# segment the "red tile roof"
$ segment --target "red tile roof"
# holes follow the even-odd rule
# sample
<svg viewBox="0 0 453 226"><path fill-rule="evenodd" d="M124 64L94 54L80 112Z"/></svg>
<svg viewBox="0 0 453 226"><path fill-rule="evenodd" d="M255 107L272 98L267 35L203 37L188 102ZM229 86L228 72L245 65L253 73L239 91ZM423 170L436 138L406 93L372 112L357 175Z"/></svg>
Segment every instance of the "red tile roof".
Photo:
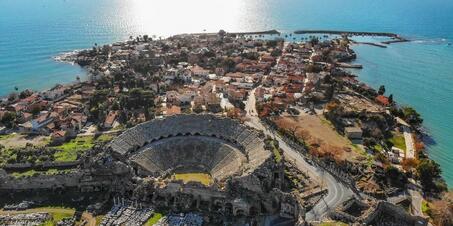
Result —
<svg viewBox="0 0 453 226"><path fill-rule="evenodd" d="M376 101L382 105L387 106L390 104L389 99L386 97L382 95L378 95L375 99Z"/></svg>

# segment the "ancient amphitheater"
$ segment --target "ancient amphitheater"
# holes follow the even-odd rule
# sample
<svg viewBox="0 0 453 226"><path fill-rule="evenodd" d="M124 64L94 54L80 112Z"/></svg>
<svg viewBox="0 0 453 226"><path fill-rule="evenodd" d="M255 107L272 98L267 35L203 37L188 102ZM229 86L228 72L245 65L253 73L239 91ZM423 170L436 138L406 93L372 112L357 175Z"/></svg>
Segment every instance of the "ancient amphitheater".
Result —
<svg viewBox="0 0 453 226"><path fill-rule="evenodd" d="M152 120L128 129L105 146L95 148L86 156L81 159L78 168L68 174L56 175L46 175L17 179L0 172L0 195L7 194L11 197L15 193L35 194L42 196L41 191L52 191L45 194L53 194L57 191L65 196L65 200L76 200L83 196L104 197L109 200L115 197L130 200L143 206L177 212L200 212L205 214L214 225L221 225L228 219L241 219L241 217L280 216L292 221L300 218L303 208L294 194L285 191L284 163L275 161L269 144L262 133L246 126L240 122L232 119L208 114L180 115ZM175 175L185 174L209 175L210 183L204 183L199 180L183 181Z"/></svg>
<svg viewBox="0 0 453 226"><path fill-rule="evenodd" d="M246 126L237 120L208 114L198 114L196 115L178 115L150 121L139 125L124 132L109 144L109 148L113 156L131 167L135 185L133 196L137 199L151 203L156 207L170 208L175 211L201 211L206 213L210 216L242 216L277 215L297 220L299 213L299 204L292 194L281 191L284 178L284 166L275 161L270 150L266 149L264 134ZM214 183L208 185L197 182L185 183L168 176L179 173L200 173L209 174Z"/></svg>
<svg viewBox="0 0 453 226"><path fill-rule="evenodd" d="M233 175L248 174L270 157L271 153L264 149L263 139L258 132L232 119L219 117L212 115L179 115L160 119L153 120L139 125L123 133L111 143L112 152L120 158L129 160L131 164L136 170L137 174L141 176L165 176L171 173L186 172L202 172L210 174L213 178L219 181Z"/></svg>

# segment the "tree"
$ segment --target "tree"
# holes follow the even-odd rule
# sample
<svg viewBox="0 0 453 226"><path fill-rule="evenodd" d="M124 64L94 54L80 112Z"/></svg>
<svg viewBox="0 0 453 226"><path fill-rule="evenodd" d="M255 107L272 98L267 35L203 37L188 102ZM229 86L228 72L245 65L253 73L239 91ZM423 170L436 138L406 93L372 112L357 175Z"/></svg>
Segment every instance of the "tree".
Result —
<svg viewBox="0 0 453 226"><path fill-rule="evenodd" d="M227 33L223 30L220 30L218 33L218 34L220 37L224 37L226 34Z"/></svg>
<svg viewBox="0 0 453 226"><path fill-rule="evenodd" d="M316 45L320 42L319 41L318 37L314 36L312 36L309 41L310 44L312 45Z"/></svg>
<svg viewBox="0 0 453 226"><path fill-rule="evenodd" d="M379 95L383 95L384 94L386 90L385 91L385 86L383 85L382 84L379 88L378 93Z"/></svg>
<svg viewBox="0 0 453 226"><path fill-rule="evenodd" d="M131 90L130 90L129 94L127 97L127 102L125 103L128 109L134 109L154 107L154 93L150 91L141 89L142 88L135 88Z"/></svg>
<svg viewBox="0 0 453 226"><path fill-rule="evenodd" d="M407 171L409 171L417 166L418 162L416 159L412 158L404 158L401 164L403 169Z"/></svg>
<svg viewBox="0 0 453 226"><path fill-rule="evenodd" d="M18 95L17 94L13 92L14 93L10 93L8 96L8 101L13 101L17 99L18 97Z"/></svg>
<svg viewBox="0 0 453 226"><path fill-rule="evenodd" d="M276 40L270 40L266 41L266 46L269 47L274 48L278 45L278 41Z"/></svg>
<svg viewBox="0 0 453 226"><path fill-rule="evenodd" d="M34 92L28 89L25 90L21 92L20 91L19 98L22 99L23 99L32 95L33 93Z"/></svg>
<svg viewBox="0 0 453 226"><path fill-rule="evenodd" d="M434 179L439 178L441 174L441 170L439 164L438 164L432 160L428 159L422 159L416 169L416 170L421 183L426 190L431 190L435 188Z"/></svg>
<svg viewBox="0 0 453 226"><path fill-rule="evenodd" d="M281 55L282 54L282 50L281 50L277 48L276 47L273 51L272 49L271 56L276 57Z"/></svg>
<svg viewBox="0 0 453 226"><path fill-rule="evenodd" d="M442 200L437 200L433 201L430 205L430 209L429 214L432 218L434 222L435 225L442 226L448 226L453 225L453 192L451 191L446 193L445 193L441 199Z"/></svg>
<svg viewBox="0 0 453 226"><path fill-rule="evenodd" d="M234 71L235 65L236 65L235 61L231 58L226 58L221 61L221 65L225 70L227 72Z"/></svg>
<svg viewBox="0 0 453 226"><path fill-rule="evenodd" d="M401 188L405 186L407 182L407 177L397 168L393 166L388 166L385 170L385 174L388 179L393 186L399 187Z"/></svg>
<svg viewBox="0 0 453 226"><path fill-rule="evenodd" d="M15 123L14 124L16 117L16 113L14 112L6 112L1 119L1 121L7 128L11 128L13 127Z"/></svg>
<svg viewBox="0 0 453 226"><path fill-rule="evenodd" d="M403 113L404 118L408 123L416 125L420 124L424 121L423 120L420 115L416 110L411 107L403 107L402 111Z"/></svg>

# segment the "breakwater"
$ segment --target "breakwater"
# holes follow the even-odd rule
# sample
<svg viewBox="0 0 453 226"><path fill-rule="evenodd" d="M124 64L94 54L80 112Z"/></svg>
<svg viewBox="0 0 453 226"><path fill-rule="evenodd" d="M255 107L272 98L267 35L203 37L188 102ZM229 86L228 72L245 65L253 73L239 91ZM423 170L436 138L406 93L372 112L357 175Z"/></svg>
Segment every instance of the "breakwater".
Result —
<svg viewBox="0 0 453 226"><path fill-rule="evenodd" d="M272 30L261 31L251 32L234 32L228 34L237 35L278 35L282 34L278 31L274 29Z"/></svg>
<svg viewBox="0 0 453 226"><path fill-rule="evenodd" d="M387 44L402 42L406 42L410 41L410 40L400 36L400 35L394 33L386 32L378 32L358 31L352 31L332 30L298 30L293 33L298 34L325 34L338 35L359 36L375 36L388 37L394 39L394 40L385 41L380 43Z"/></svg>
<svg viewBox="0 0 453 226"><path fill-rule="evenodd" d="M396 38L401 37L397 34L388 32L377 32L357 31L350 31L332 30L298 30L293 33L298 34L329 34L342 35L344 34L358 36L382 36Z"/></svg>
<svg viewBox="0 0 453 226"><path fill-rule="evenodd" d="M369 42L351 42L354 44L362 44L374 46L382 48L387 48L387 46L383 44L380 44L384 42L379 43Z"/></svg>

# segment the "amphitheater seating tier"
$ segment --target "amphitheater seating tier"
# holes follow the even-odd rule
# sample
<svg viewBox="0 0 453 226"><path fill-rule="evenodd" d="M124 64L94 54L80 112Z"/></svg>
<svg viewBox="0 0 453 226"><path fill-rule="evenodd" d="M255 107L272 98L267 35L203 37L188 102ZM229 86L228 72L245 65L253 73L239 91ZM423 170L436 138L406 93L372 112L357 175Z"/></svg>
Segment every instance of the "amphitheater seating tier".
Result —
<svg viewBox="0 0 453 226"><path fill-rule="evenodd" d="M217 177L224 177L238 171L245 164L259 165L270 156L270 152L264 149L264 144L257 131L249 128L235 120L208 114L201 115L182 115L172 116L143 123L124 132L110 143L110 147L115 154L128 158L148 172L159 174L170 171L182 166L201 166Z"/></svg>

